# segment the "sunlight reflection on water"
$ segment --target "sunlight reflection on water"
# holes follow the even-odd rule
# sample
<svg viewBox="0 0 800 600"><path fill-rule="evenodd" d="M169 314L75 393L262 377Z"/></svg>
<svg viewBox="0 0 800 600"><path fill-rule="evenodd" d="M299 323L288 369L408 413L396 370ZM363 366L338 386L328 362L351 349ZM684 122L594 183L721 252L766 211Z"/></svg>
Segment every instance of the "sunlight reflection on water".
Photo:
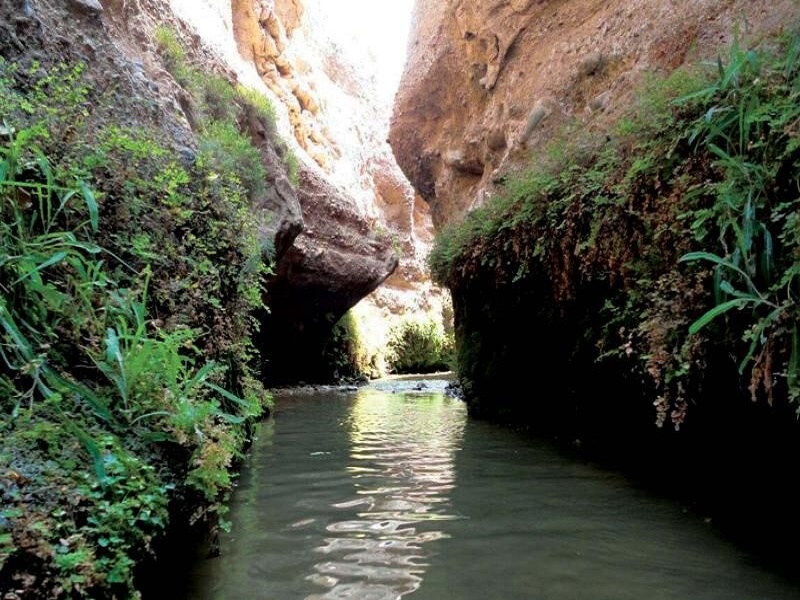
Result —
<svg viewBox="0 0 800 600"><path fill-rule="evenodd" d="M231 504L232 533L221 536L221 557L197 562L187 586L187 597L197 600L385 600L411 597L415 600L485 600L492 597L510 600L798 600L798 585L754 564L753 558L717 535L712 527L676 504L646 492L620 474L565 457L549 444L488 423L467 419L464 404L440 393L446 382L390 381L356 391L327 389L279 394L276 420L263 424Z"/></svg>
<svg viewBox="0 0 800 600"><path fill-rule="evenodd" d="M346 598L394 599L417 591L427 566L424 544L446 538L445 532L429 528L435 522L462 518L452 513L449 495L455 484L454 457L463 436L465 417L464 411L452 412L453 403L442 396L419 396L412 402L401 402L381 391L368 389L361 392L354 403L350 415L350 464L347 469L353 480L353 495L331 505L343 512L342 520L329 524L326 530L330 535L314 550L324 556L324 560L314 565L315 572L307 579L329 589L324 593L307 596L307 600L328 600Z"/></svg>

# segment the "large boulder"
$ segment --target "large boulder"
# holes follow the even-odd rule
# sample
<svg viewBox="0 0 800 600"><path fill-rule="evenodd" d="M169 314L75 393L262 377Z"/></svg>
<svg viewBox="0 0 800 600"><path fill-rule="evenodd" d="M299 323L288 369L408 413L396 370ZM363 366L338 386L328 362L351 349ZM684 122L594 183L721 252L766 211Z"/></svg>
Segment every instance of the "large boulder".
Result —
<svg viewBox="0 0 800 600"><path fill-rule="evenodd" d="M356 212L349 197L313 170L305 170L301 173L299 197L306 227L277 265L275 276L268 288L270 314L262 327L263 345L268 362L265 370L273 381L320 380L327 376L326 365L322 359L324 347L336 322L355 304L373 291L395 271L398 261L390 240L382 231L373 228Z"/></svg>

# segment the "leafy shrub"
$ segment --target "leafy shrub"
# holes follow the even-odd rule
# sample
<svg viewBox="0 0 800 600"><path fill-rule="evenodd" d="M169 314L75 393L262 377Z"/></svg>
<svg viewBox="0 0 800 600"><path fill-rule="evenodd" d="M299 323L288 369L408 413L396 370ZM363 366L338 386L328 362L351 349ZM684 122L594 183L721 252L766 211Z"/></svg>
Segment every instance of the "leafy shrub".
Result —
<svg viewBox="0 0 800 600"><path fill-rule="evenodd" d="M263 94L253 89L238 84L236 88L236 93L241 104L253 110L257 116L265 121L273 135L277 130L275 108L267 97Z"/></svg>
<svg viewBox="0 0 800 600"><path fill-rule="evenodd" d="M187 62L186 53L174 30L168 26L162 24L157 26L154 32L154 38L157 50L164 62L165 67L176 79L182 85L187 85L191 80L191 73L187 66Z"/></svg>
<svg viewBox="0 0 800 600"><path fill-rule="evenodd" d="M263 179L267 176L263 166L253 158L258 151L244 131L247 114L254 115L265 124L274 144L283 160L289 181L296 187L299 183L299 161L289 146L277 133L275 108L263 93L241 85L233 85L223 76L203 72L189 65L185 51L175 31L167 26L162 25L155 29L154 37L157 49L167 70L175 77L176 81L190 92L199 110L200 126L209 153L213 160L220 160L221 156L229 155L236 164L221 167L234 170L252 198L263 192Z"/></svg>
<svg viewBox="0 0 800 600"><path fill-rule="evenodd" d="M204 110L206 121L229 122L235 122L238 116L239 108L236 102L237 98L236 90L227 79L215 74L199 74L199 81L196 86L200 102Z"/></svg>
<svg viewBox="0 0 800 600"><path fill-rule="evenodd" d="M122 128L102 119L104 99L81 81L82 68L60 65L24 70L0 60L0 92L6 120L0 128L0 413L0 456L7 467L0 476L17 478L0 519L0 583L10 583L32 565L43 565L36 593L59 589L72 596L133 597L133 564L148 557L152 540L165 529L169 497L177 493L201 515L223 512L222 502L231 485L231 465L241 454L250 423L267 407L267 395L252 374L254 311L263 307L264 249L238 175L222 148L209 167L210 157L187 167L177 162L175 152L144 127Z"/></svg>
<svg viewBox="0 0 800 600"><path fill-rule="evenodd" d="M259 150L253 146L250 140L244 136L233 123L224 121L220 122L216 121L208 125L201 136L199 145L202 158L215 170L234 176L246 189L251 200L262 194L266 188L266 173Z"/></svg>
<svg viewBox="0 0 800 600"><path fill-rule="evenodd" d="M380 369L376 363L377 357L370 354L361 339L358 323L352 310L342 317L335 325L323 351L323 362L329 372L328 377L335 381L362 381L380 376Z"/></svg>
<svg viewBox="0 0 800 600"><path fill-rule="evenodd" d="M798 252L798 212L796 201L785 195L798 193L800 144L795 129L800 118L797 94L800 89L800 34L788 40L783 53L778 56L733 45L727 64L720 63L717 81L690 96L702 100L707 112L692 125L690 140L698 150L711 153L720 179L708 186L715 198L714 203L696 214L692 227L696 237L704 242L710 229L718 232L719 249L715 252L699 251L686 254L681 260L685 262L701 261L714 266L714 295L717 304L691 325L690 332L695 334L714 320L733 310L746 310L749 316L743 325L742 339L749 344L740 358L740 372L752 365L753 376L752 387L762 384L772 403L773 387L771 362L778 345L790 349L785 375L791 397L796 400L800 397L800 349L798 345L798 310L796 298L800 290L800 256Z"/></svg>
<svg viewBox="0 0 800 600"><path fill-rule="evenodd" d="M395 327L390 332L387 350L388 365L393 373L425 373L451 369L453 360L454 341L451 334L447 334L439 323L432 320L425 321L407 320Z"/></svg>
<svg viewBox="0 0 800 600"><path fill-rule="evenodd" d="M298 157L286 141L279 138L277 134L276 116L274 107L268 98L263 94L255 90L239 85L236 89L237 94L244 111L253 110L257 117L267 124L268 130L272 135L279 154L283 159L288 179L296 188L299 184L299 169L300 165Z"/></svg>

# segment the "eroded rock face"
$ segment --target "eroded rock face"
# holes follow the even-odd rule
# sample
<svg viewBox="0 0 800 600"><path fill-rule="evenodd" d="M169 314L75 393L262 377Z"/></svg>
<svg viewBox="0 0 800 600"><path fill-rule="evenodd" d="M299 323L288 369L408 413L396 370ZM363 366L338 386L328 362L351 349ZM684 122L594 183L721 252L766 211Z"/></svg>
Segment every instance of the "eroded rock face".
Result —
<svg viewBox="0 0 800 600"><path fill-rule="evenodd" d="M378 95L373 74L377 66L368 57L352 49L353 40L346 40L325 21L321 0L232 0L232 26L239 54L253 66L280 108L282 123L297 144L297 153L303 161L299 195L306 227L298 242L277 267L278 278L270 285L273 329L291 322L316 357L320 334L363 296L376 288L387 276L392 275L368 300L385 323L409 314L441 313L442 295L431 283L424 263L434 234L428 206L418 197L398 166L387 140L390 108ZM394 269L394 263L386 261L388 249L400 257L398 269L379 271L377 264ZM366 234L369 242L364 246L358 238ZM287 369L276 364L276 370L284 374ZM332 274L346 279L323 276L326 271ZM332 289L345 296L333 297Z"/></svg>
<svg viewBox="0 0 800 600"><path fill-rule="evenodd" d="M238 65L232 65L224 46L214 39L209 43L180 17L181 0L103 0L100 11L88 11L83 0L67 3L72 12L92 19L92 29L83 24L76 49L77 57L89 63L93 77L102 87L126 77L136 86L131 95L152 104L154 113L148 120L139 113L124 115L121 107L120 120L134 126L146 125L159 129L187 160L195 160L195 134L191 123L195 119L187 94L165 69L155 50L153 33L158 25L165 25L175 30L186 48L189 60L202 65L205 70L222 74L234 81L237 77L233 72ZM247 128L255 145L260 149L267 174L266 190L252 202L253 214L258 223L263 246L274 249L275 256L283 256L303 227L302 211L295 190L288 179L285 165L271 133L259 119L250 119ZM224 31L233 28L225 18L225 6L230 6L229 0L209 0L194 6L198 16L217 25ZM46 2L41 2L38 13L44 18L57 20L59 11ZM113 48L113 55L123 66L114 72L103 65L110 60L107 47Z"/></svg>
<svg viewBox="0 0 800 600"><path fill-rule="evenodd" d="M370 230L368 225L355 211L349 198L314 171L303 171L300 183L303 216L307 226L277 266L276 276L269 289L271 316L265 323L264 337L278 339L280 344L266 346L267 369L275 381L312 381L326 378L326 364L321 360L323 348L333 326L339 318L360 300L375 290L397 267L398 259L391 245L380 235Z"/></svg>
<svg viewBox="0 0 800 600"><path fill-rule="evenodd" d="M407 66L395 106L390 141L401 168L432 207L435 224L442 225L481 203L493 189L493 179L508 166L525 162L565 120L581 116L591 124L607 120L629 100L628 95L646 71L669 71L687 61L696 61L726 44L738 26L743 36L754 37L780 29L799 8L790 0L725 1L721 0L664 1L660 0L418 0Z"/></svg>
<svg viewBox="0 0 800 600"><path fill-rule="evenodd" d="M262 89L277 108L279 130L289 139L300 164L300 184L297 191L305 230L277 263L275 278L268 287L272 314L264 326L264 339L291 339L297 352L306 346L303 359L284 348L272 353L275 365L270 370L284 380L288 369L320 355L320 346L332 324L353 305L392 275L388 282L370 298L385 315L437 308L439 296L428 279L423 263L432 237L431 217L400 170L386 141L390 108L376 99L373 65L342 49L314 0L170 0L175 12L198 33L205 44L214 48L245 85ZM393 254L402 255L399 268Z"/></svg>
<svg viewBox="0 0 800 600"><path fill-rule="evenodd" d="M269 178L267 191L253 202L264 240L275 249L276 274L269 291L273 322L284 320L300 329L339 318L349 308L391 276L385 287L374 293L371 301L387 315L436 308L439 296L430 283L423 264L432 235L430 215L395 162L387 137L390 107L376 100L373 64L362 63L361 58L342 51L318 10L324 0L72 0L61 4L45 0L8 0L24 13L26 5L41 7L41 14L69 11L75 18L74 53L91 63L99 58L99 40L111 45L126 68L107 68L109 80L131 77L142 90L138 94L152 98L157 126L191 157L194 153L193 112L189 96L165 69L154 45L154 31L159 24L175 29L191 63L267 95L276 109L278 130L298 159L300 187L290 185L284 164L285 149L274 147L263 123L250 123L252 139L262 151ZM295 302L308 289L321 290L308 302ZM403 255L399 269L391 254ZM132 116L129 120L134 126L141 120Z"/></svg>
<svg viewBox="0 0 800 600"><path fill-rule="evenodd" d="M172 12L172 5L166 0L72 0L65 2L50 0L5 0L0 6L12 16L2 20L0 54L11 61L47 60L69 64L86 63L86 79L94 88L113 90L114 102L110 107L93 107L108 112L107 119L125 126L152 130L179 154L184 162L192 162L196 156L196 139L188 96L165 69L155 50L152 33L159 24L174 28L185 44L191 60L203 64L205 69L234 78L224 60L208 46ZM303 227L302 212L296 193L287 177L286 168L272 136L257 119L249 123L250 134L260 150L268 175L264 194L253 199L252 212L260 230L262 246L273 248L279 256L285 253ZM220 2L210 0L205 16L219 14Z"/></svg>

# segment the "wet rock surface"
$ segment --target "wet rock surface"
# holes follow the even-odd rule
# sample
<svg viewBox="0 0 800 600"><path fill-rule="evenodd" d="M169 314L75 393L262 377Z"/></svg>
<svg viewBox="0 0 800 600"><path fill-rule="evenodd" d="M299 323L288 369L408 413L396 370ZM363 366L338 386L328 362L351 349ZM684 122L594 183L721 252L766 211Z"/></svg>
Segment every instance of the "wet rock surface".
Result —
<svg viewBox="0 0 800 600"><path fill-rule="evenodd" d="M460 387L453 374L449 372L421 375L415 375L391 376L369 382L363 382L359 384L321 385L317 384L306 384L274 389L275 393L283 397L313 395L321 393L338 393L347 394L361 389L374 390L386 393L397 394L443 394L455 398L461 398Z"/></svg>

